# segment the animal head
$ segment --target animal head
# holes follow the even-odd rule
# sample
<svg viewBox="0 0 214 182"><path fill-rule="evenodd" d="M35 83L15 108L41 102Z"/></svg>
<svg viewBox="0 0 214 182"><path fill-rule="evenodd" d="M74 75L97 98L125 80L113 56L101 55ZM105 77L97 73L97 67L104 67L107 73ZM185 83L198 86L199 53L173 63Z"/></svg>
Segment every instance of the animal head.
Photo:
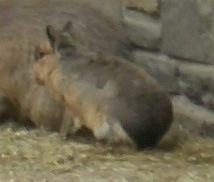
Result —
<svg viewBox="0 0 214 182"><path fill-rule="evenodd" d="M48 39L48 41L43 42L38 46L36 47L35 54L35 59L37 60L42 57L48 54L52 53L59 54L62 56L70 56L74 54L76 50L77 46L75 45L75 41L73 37L73 25L71 21L69 21L65 23L64 27L60 30L51 25L47 25L46 28L46 35Z"/></svg>
<svg viewBox="0 0 214 182"><path fill-rule="evenodd" d="M36 47L34 55L35 55L36 64L34 66L34 71L35 77L38 83L40 84L44 84L43 82L47 79L46 76L48 76L51 71L52 70L57 67L58 63L62 60L69 59L69 61L73 61L77 58L83 58L81 57L93 59L98 58L96 57L100 55L99 51L98 53L91 51L81 53L77 53L78 45L77 45L74 37L72 36L74 35L73 30L73 26L71 21L67 21L61 30L57 29L51 25L47 25L46 28L46 35L48 39L48 40L43 42Z"/></svg>
<svg viewBox="0 0 214 182"><path fill-rule="evenodd" d="M48 39L48 40L43 42L37 46L34 53L35 57L36 63L33 68L35 76L35 78L38 83L43 85L49 74L57 65L59 60L63 57L63 58L69 56L70 60L75 53L75 45L74 40L72 36L72 21L68 21L61 30L57 29L51 25L47 25L46 28L46 35Z"/></svg>

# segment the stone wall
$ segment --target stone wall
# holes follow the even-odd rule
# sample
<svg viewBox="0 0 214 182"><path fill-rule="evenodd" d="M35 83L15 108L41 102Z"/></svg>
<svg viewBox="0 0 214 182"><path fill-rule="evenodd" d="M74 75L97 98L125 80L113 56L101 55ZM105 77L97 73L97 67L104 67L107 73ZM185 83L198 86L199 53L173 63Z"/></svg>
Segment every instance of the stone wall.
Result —
<svg viewBox="0 0 214 182"><path fill-rule="evenodd" d="M135 58L135 62L141 66L155 78L172 93L180 94L184 94L193 102L209 109L214 110L214 0L163 0L158 2L160 3L160 16L159 18L134 10L125 10L123 19L128 36L135 49L133 52Z"/></svg>
<svg viewBox="0 0 214 182"><path fill-rule="evenodd" d="M115 19L120 20L123 18L123 0L80 0L90 4L90 6L92 6L100 10L105 14Z"/></svg>

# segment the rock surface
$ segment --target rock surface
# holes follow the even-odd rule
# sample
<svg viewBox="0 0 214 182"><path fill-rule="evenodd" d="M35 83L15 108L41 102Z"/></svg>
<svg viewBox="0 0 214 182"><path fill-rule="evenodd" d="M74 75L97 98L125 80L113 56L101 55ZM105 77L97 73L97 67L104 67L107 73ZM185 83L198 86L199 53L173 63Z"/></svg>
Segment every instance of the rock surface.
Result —
<svg viewBox="0 0 214 182"><path fill-rule="evenodd" d="M122 9L122 1L124 0L98 0L100 1L96 0L81 0L84 1L88 3L94 7L100 10L102 10L103 13L113 18L113 19L120 20L121 20L123 16Z"/></svg>
<svg viewBox="0 0 214 182"><path fill-rule="evenodd" d="M214 138L214 112L210 111L203 107L194 104L184 96L177 96L172 98L173 103L175 118L175 123L177 123L185 130L189 133L193 134L194 135L201 135L205 137L210 137Z"/></svg>
<svg viewBox="0 0 214 182"><path fill-rule="evenodd" d="M185 59L208 64L214 64L214 16L214 0L162 0L161 9L162 31L162 36L163 42L162 47L162 51L167 54L170 55Z"/></svg>
<svg viewBox="0 0 214 182"><path fill-rule="evenodd" d="M174 60L164 55L156 53L152 53L143 51L136 51L132 54L134 55L135 63L136 63L140 66L141 66L153 77L162 85L167 88L170 92L179 92L179 86L177 80L176 72L178 65L178 63Z"/></svg>
<svg viewBox="0 0 214 182"><path fill-rule="evenodd" d="M132 43L137 46L148 49L153 50L159 50L160 48L161 34L160 22L157 20L153 19L153 18L141 13L128 10L124 12L124 19L125 29L129 39L131 43Z"/></svg>
<svg viewBox="0 0 214 182"><path fill-rule="evenodd" d="M127 7L133 9L135 9L139 11L145 12L151 15L159 15L159 10L158 1L160 0L124 0L126 4Z"/></svg>
<svg viewBox="0 0 214 182"><path fill-rule="evenodd" d="M186 63L182 63L179 67L179 79L178 77L180 87L183 93L188 97L194 102L198 104L203 105L208 108L214 110L214 66L209 66L197 64Z"/></svg>

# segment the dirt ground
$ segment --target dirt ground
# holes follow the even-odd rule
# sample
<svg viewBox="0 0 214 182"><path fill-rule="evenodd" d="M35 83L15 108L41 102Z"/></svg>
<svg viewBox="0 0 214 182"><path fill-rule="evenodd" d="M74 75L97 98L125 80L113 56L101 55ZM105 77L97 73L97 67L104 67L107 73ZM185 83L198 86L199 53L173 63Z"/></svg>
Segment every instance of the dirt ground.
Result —
<svg viewBox="0 0 214 182"><path fill-rule="evenodd" d="M65 140L60 139L57 133L44 131L37 129L29 129L19 124L12 122L7 122L0 125L0 182L82 182L133 182L164 182L168 181L187 182L214 182L214 140L209 138L195 137L188 134L181 130L177 130L176 132L165 137L157 148L152 150L146 150L139 152L124 148L108 146L80 136L76 138L69 138ZM136 5L146 10L155 11L156 4L157 0L129 0L129 3L138 3Z"/></svg>
<svg viewBox="0 0 214 182"><path fill-rule="evenodd" d="M156 149L151 150L137 151L120 147L114 147L94 142L94 140L87 140L80 136L74 139L70 138L66 140L61 140L57 133L44 131L37 129L29 129L12 122L8 122L0 126L0 181L9 182L62 182L75 181L99 182L97 181L110 182L136 182L140 181L149 182L156 182L175 181L184 182L188 181L200 182L204 181L209 182L213 182L214 178L214 140L209 138L193 137L186 135L182 130L165 138Z"/></svg>

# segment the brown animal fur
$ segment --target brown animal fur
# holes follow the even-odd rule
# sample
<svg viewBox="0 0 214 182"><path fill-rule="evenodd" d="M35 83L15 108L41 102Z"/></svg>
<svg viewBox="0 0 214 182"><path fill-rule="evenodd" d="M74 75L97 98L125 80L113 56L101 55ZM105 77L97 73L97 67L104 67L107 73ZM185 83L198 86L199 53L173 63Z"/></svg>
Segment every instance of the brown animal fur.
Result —
<svg viewBox="0 0 214 182"><path fill-rule="evenodd" d="M63 115L64 109L63 105L57 103L46 88L37 84L32 73L32 68L34 61L34 50L36 45L37 45L46 38L44 32L40 29L50 23L60 26L64 21L70 20L74 23L73 32L72 32L76 42L81 47L85 47L78 50L91 49L97 51L103 51L123 54L122 48L126 47L125 36L122 35L122 28L99 12L80 2L73 0L67 1L69 0L27 0L15 1L9 0L7 1L2 1L0 8L0 41L0 93L4 95L3 100L6 99L14 108L11 114L16 113L19 119L25 121L29 120L38 125L43 125L47 128L54 129L59 129ZM0 115L4 115L7 103L0 103L2 107ZM47 49L45 53L49 52L51 50ZM80 32L81 35L77 36ZM89 27L91 31L88 31Z"/></svg>
<svg viewBox="0 0 214 182"><path fill-rule="evenodd" d="M98 55L91 58L87 56L74 55L66 58L63 54L63 50L58 50L58 54L52 54L45 56L36 62L34 68L35 75L40 84L45 84L58 101L66 105L67 115L63 124L65 129L72 124L74 130L78 130L82 125L90 129L96 138L108 140L115 142L122 142L135 145L140 148L156 145L160 139L168 129L171 124L173 117L171 104L168 93L148 75L143 70L138 68L133 64L121 58L113 56Z"/></svg>

